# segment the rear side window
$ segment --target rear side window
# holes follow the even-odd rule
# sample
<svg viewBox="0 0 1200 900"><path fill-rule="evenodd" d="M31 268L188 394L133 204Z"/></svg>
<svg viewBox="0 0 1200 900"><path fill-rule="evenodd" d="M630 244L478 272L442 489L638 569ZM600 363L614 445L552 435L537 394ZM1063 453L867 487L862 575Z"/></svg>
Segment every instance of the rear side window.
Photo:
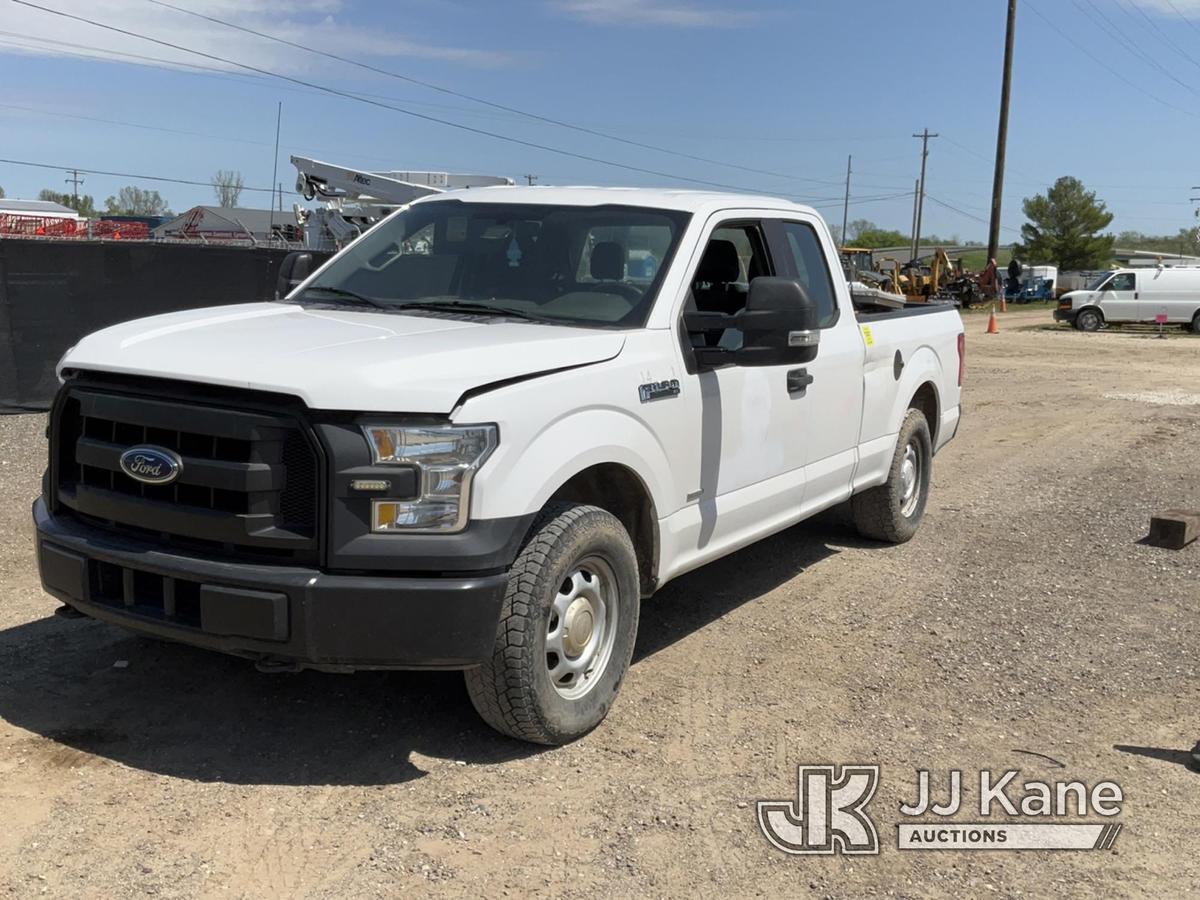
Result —
<svg viewBox="0 0 1200 900"><path fill-rule="evenodd" d="M838 309L832 280L825 256L815 229L810 224L785 221L782 225L795 270L795 275L802 283L819 310L819 328L830 328L838 319Z"/></svg>

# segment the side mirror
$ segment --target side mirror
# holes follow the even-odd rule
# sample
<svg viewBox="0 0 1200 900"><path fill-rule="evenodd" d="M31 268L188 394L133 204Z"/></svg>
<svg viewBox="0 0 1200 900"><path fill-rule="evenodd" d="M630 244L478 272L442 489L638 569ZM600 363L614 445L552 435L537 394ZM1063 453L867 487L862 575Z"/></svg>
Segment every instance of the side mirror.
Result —
<svg viewBox="0 0 1200 900"><path fill-rule="evenodd" d="M802 365L816 359L819 347L818 309L799 280L780 277L759 277L751 281L746 306L739 312L730 316L717 313L692 312L684 315L684 326L690 332L713 331L730 328L740 329L743 334L742 346L734 351L716 347L694 349L697 360L706 366L732 362L737 365L751 367L786 365Z"/></svg>
<svg viewBox="0 0 1200 900"><path fill-rule="evenodd" d="M743 366L766 366L804 364L816 359L819 345L818 309L799 280L779 277L758 277L751 282L746 306L739 316L744 345L736 352L736 364Z"/></svg>
<svg viewBox="0 0 1200 900"><path fill-rule="evenodd" d="M313 267L313 258L311 252L295 251L287 254L281 262L277 278L275 295L277 300L283 298L311 274Z"/></svg>

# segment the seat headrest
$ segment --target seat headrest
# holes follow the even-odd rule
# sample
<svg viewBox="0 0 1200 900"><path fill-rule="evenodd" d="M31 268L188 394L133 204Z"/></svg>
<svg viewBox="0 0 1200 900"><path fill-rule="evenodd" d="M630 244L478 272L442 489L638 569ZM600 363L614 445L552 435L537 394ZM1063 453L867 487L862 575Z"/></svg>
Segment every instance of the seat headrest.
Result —
<svg viewBox="0 0 1200 900"><path fill-rule="evenodd" d="M618 281L623 279L625 274L625 251L621 244L614 242L599 242L593 246L590 262L590 273L592 278L602 281Z"/></svg>
<svg viewBox="0 0 1200 900"><path fill-rule="evenodd" d="M696 281L712 284L735 282L739 280L741 269L736 247L731 241L717 239L709 242L696 275Z"/></svg>

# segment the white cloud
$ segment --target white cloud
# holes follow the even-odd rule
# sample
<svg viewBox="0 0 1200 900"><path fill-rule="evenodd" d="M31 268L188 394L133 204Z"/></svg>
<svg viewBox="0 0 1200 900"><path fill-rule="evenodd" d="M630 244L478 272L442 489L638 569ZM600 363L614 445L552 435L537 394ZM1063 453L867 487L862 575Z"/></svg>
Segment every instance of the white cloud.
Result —
<svg viewBox="0 0 1200 900"><path fill-rule="evenodd" d="M630 24L645 24L691 28L745 26L761 17L756 13L747 11L735 11L715 5L702 5L686 0L553 0L552 6L559 11L592 24L615 25Z"/></svg>
<svg viewBox="0 0 1200 900"><path fill-rule="evenodd" d="M304 45L377 64L389 58L430 59L486 67L501 66L512 59L505 53L424 42L375 28L347 23L354 5L340 0L171 0L180 6ZM40 5L197 50L291 75L328 65L312 54L140 0L90 0L88 4L67 3L62 0L32 0ZM130 56L155 57L181 66L221 64L187 53L17 4L4 3L0 52L17 52L56 56L84 52L64 44L88 46L88 53L128 63L153 64ZM39 42L14 34L42 38Z"/></svg>

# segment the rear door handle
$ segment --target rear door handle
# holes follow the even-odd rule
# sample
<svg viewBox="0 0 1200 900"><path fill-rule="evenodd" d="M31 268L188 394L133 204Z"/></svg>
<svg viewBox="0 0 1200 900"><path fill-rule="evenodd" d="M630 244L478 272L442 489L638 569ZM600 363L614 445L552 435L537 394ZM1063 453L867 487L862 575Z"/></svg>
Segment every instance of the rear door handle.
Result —
<svg viewBox="0 0 1200 900"><path fill-rule="evenodd" d="M810 375L805 368L792 370L787 373L787 389L789 394L797 394L804 395L808 386L814 382L814 376Z"/></svg>

